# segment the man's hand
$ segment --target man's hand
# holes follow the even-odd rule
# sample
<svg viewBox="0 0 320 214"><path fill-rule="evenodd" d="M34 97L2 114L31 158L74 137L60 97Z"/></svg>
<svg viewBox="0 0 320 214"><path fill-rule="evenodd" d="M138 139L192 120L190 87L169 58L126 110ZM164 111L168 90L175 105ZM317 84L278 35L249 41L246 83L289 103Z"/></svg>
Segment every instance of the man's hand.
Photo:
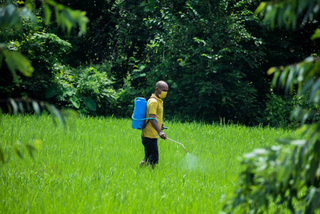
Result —
<svg viewBox="0 0 320 214"><path fill-rule="evenodd" d="M155 120L150 120L151 123L153 127L157 132L162 139L167 139L166 135L165 134L162 130L162 129L164 126L162 123L161 129ZM152 114L148 115L152 118L155 118L155 115Z"/></svg>
<svg viewBox="0 0 320 214"><path fill-rule="evenodd" d="M160 131L159 134L160 137L165 140L166 138L167 140L166 134L164 132Z"/></svg>

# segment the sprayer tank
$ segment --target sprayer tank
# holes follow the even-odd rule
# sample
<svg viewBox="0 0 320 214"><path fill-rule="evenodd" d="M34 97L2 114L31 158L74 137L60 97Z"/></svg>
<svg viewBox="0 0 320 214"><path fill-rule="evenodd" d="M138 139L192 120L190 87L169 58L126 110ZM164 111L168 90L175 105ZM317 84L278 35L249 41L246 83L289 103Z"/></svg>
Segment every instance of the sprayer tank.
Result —
<svg viewBox="0 0 320 214"><path fill-rule="evenodd" d="M145 98L139 97L135 99L134 104L134 112L132 118L133 118L132 123L132 128L142 130L143 125L145 120L143 120L146 116L146 114L147 102Z"/></svg>

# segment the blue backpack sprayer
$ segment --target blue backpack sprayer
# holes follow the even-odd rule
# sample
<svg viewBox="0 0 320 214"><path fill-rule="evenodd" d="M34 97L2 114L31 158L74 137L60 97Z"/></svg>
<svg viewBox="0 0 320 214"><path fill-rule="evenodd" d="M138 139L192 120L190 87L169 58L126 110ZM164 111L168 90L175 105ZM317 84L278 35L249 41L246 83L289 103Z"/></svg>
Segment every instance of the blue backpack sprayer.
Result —
<svg viewBox="0 0 320 214"><path fill-rule="evenodd" d="M146 116L147 102L145 98L139 97L134 100L134 111L132 117L132 128L135 129L141 130L144 128L144 124L145 120L154 120L158 123L156 119L154 118L145 118ZM185 149L186 153L188 153L184 145L171 139L167 138L169 140L180 145Z"/></svg>

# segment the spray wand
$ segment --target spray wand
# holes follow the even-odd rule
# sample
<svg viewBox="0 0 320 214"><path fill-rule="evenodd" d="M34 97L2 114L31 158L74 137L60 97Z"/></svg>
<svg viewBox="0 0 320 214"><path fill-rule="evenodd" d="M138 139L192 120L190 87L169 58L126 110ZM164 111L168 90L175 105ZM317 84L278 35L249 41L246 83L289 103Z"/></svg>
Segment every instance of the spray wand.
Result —
<svg viewBox="0 0 320 214"><path fill-rule="evenodd" d="M183 144L180 143L171 139L167 138L166 139L171 141L180 145L185 149L186 153L188 153L188 152Z"/></svg>
<svg viewBox="0 0 320 214"><path fill-rule="evenodd" d="M180 143L171 139L167 138L165 138L171 141L180 145L185 149L186 153L188 153L188 152L183 144ZM163 127L163 129L168 129L168 127Z"/></svg>

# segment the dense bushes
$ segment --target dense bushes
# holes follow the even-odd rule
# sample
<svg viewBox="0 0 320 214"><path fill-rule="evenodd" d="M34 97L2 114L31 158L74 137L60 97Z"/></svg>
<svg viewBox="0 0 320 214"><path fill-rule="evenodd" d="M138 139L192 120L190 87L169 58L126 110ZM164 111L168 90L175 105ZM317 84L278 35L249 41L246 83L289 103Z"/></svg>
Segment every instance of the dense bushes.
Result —
<svg viewBox="0 0 320 214"><path fill-rule="evenodd" d="M14 78L6 66L2 67L2 75L0 79L0 94L2 98L15 97L29 97L41 100L47 100L61 108L71 108L78 109L81 114L86 115L105 115L128 116L132 111L132 97L130 93L132 93L130 74L123 82L119 88L119 83L116 91L114 88L115 82L113 77L107 75L110 66L108 62L98 65L86 66L82 66L75 68L66 65L65 61L72 46L69 42L61 39L56 35L52 33L47 33L46 30L40 30L43 23L42 19L36 20L38 24L32 24L31 20L25 19L22 24L24 35L10 31L10 37L0 34L2 39L8 42L8 50L24 54L31 62L35 70L31 78L16 74Z"/></svg>
<svg viewBox="0 0 320 214"><path fill-rule="evenodd" d="M320 118L320 109L316 105L309 102L302 98L295 95L290 95L282 96L271 93L272 94L267 94L266 107L263 112L262 111L258 120L261 124L273 126L278 127L282 127L297 128L302 123L298 122L300 118L296 118L293 110L301 107L305 109L309 109L315 112L312 118L308 118L307 123L309 123L315 120L318 121Z"/></svg>
<svg viewBox="0 0 320 214"><path fill-rule="evenodd" d="M40 17L34 26L28 22L22 23L24 35L6 36L0 33L0 38L11 44L9 48L24 54L31 60L35 70L34 75L30 80L24 77L16 79L14 83L8 83L9 72L0 77L0 92L3 97L24 95L37 99L47 99L61 108L70 107L78 109L82 114L95 115L110 115L129 117L133 110L133 99L138 96L149 97L154 91L155 83L160 79L168 82L170 91L165 101L165 118L185 121L198 120L209 122L223 120L250 125L267 124L274 126L291 123L293 121L283 121L278 115L286 117L292 102L286 98L266 97L270 90L270 76L265 75L267 70L272 65L290 64L305 57L311 52L315 54L317 46L315 42L307 40L317 26L313 23L307 23L301 32L271 31L269 27L262 24L254 12L260 1L201 1L197 0L157 1L120 1L78 2L63 0L63 3L77 9L86 10L89 19L88 32L85 36L79 37L78 31L73 31L69 34L60 31L55 22L45 27L44 22ZM39 8L40 14L43 8Z"/></svg>
<svg viewBox="0 0 320 214"><path fill-rule="evenodd" d="M63 60L63 56L68 52L71 46L69 42L62 40L54 34L41 32L35 33L32 31L23 37L9 41L8 49L12 51L16 51L21 53L28 57L34 67L34 71L32 75L32 78L18 75L17 73L12 84L12 75L6 67L2 68L3 73L0 82L4 89L0 91L0 95L4 97L13 96L21 96L22 91L24 96L32 97L43 100L45 97L45 92L49 85L53 77L53 68Z"/></svg>
<svg viewBox="0 0 320 214"><path fill-rule="evenodd" d="M81 114L88 115L110 115L115 114L118 116L125 115L127 109L126 107L128 102L124 102L128 96L130 88L130 84L126 89L119 89L117 92L113 87L114 81L105 72L97 70L98 69L92 66L75 69L63 65L54 66L54 78L51 85L46 92L46 98L51 98L51 100L62 108L65 107L74 108L79 110Z"/></svg>
<svg viewBox="0 0 320 214"><path fill-rule="evenodd" d="M36 33L26 37L19 46L20 52L24 53L31 61L35 70L32 78L23 78L23 81L21 85L22 89L28 93L32 97L38 97L42 99L44 98L44 93L49 85L49 83L53 77L53 69L56 64L63 60L63 56L70 50L72 44L61 39L55 35L50 33Z"/></svg>
<svg viewBox="0 0 320 214"><path fill-rule="evenodd" d="M272 126L280 126L284 127L289 125L292 126L298 125L297 124L292 116L291 118L291 113L295 107L299 104L297 98L294 96L280 96L273 93L267 95L266 107L264 110L261 115L260 122L260 123Z"/></svg>

